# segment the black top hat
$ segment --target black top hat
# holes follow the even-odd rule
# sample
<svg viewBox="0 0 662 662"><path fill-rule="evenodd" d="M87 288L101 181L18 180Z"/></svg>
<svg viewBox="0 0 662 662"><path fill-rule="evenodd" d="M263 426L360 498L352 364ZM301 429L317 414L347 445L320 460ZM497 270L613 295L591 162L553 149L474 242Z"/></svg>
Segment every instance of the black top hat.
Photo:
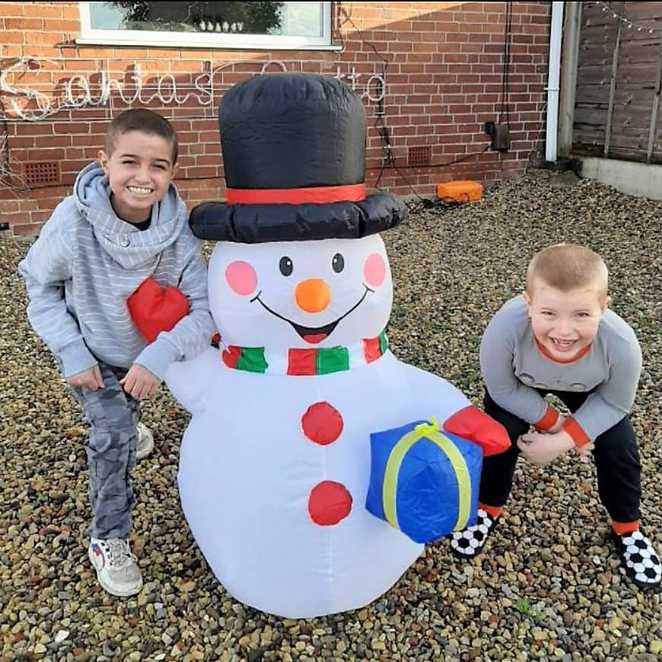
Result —
<svg viewBox="0 0 662 662"><path fill-rule="evenodd" d="M358 238L394 227L406 216L406 207L400 199L386 192L367 196L364 182L366 121L362 102L344 83L334 78L310 74L265 74L234 85L224 96L219 115L219 121L227 191L227 203L213 202L203 203L192 210L190 222L193 233L199 238L249 243L337 238Z"/></svg>

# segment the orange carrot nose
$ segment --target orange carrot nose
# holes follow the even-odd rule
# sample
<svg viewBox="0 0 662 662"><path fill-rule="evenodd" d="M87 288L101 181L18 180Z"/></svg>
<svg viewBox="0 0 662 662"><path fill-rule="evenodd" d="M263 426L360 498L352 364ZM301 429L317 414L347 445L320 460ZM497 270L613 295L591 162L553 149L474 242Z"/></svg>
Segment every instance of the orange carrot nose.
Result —
<svg viewBox="0 0 662 662"><path fill-rule="evenodd" d="M320 279L309 279L299 283L296 287L295 294L295 298L298 306L303 310L307 312L318 313L324 310L328 305L331 299L329 287L325 281Z"/></svg>

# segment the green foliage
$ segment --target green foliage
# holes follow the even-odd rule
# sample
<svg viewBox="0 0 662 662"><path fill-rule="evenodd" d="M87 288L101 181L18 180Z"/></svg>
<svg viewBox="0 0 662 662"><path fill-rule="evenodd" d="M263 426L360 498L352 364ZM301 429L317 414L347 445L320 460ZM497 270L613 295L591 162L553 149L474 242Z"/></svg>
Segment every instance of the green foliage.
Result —
<svg viewBox="0 0 662 662"><path fill-rule="evenodd" d="M280 27L282 10L284 2L263 1L247 2L228 1L214 2L147 2L140 0L115 0L109 3L125 10L124 23L154 23L174 25L181 24L196 28L201 21L238 26L236 32L264 34Z"/></svg>
<svg viewBox="0 0 662 662"><path fill-rule="evenodd" d="M531 605L527 598L523 598L518 601L514 606L518 612L534 621L534 622L539 623L544 620L544 615L537 609Z"/></svg>

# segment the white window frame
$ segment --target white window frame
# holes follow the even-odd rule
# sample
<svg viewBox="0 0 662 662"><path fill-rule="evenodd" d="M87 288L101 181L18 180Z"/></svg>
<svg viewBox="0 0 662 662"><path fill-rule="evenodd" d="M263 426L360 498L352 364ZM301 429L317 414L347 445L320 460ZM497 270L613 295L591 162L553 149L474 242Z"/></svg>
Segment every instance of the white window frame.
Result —
<svg viewBox="0 0 662 662"><path fill-rule="evenodd" d="M81 37L75 40L77 44L101 45L148 46L183 48L198 48L228 50L234 49L251 50L261 49L276 50L340 50L342 46L332 46L331 41L331 2L321 2L322 8L323 33L321 37L296 37L273 35L179 32L168 32L141 30L112 30L92 29L91 25L90 2L79 2L81 23Z"/></svg>

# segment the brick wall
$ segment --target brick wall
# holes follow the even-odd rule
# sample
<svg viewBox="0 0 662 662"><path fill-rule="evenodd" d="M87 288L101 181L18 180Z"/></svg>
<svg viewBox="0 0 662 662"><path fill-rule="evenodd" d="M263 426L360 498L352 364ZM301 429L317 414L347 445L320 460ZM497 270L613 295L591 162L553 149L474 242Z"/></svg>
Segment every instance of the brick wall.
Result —
<svg viewBox="0 0 662 662"><path fill-rule="evenodd" d="M102 92L102 74L119 81L127 98L135 93L134 68L138 63L144 84L145 104L173 120L182 148L177 186L189 205L224 196L216 113L224 90L237 81L260 72L267 61L281 61L288 70L338 75L355 84L365 103L369 124L366 182L403 195L415 192L430 197L438 181L471 178L487 183L521 171L543 138L550 2L513 2L509 76L508 115L512 144L509 153L482 152L489 140L483 131L484 121L507 121L502 115L502 75L506 2L333 2L334 44L345 46L341 51L249 51L75 45L80 31L79 6L74 2L1 3L0 7L0 69L6 89L0 96L0 222L8 222L14 234L35 233L61 198L69 193L77 171L97 155L109 117L127 107L114 86L106 103L98 103ZM383 104L370 99L379 96L376 78L369 97L366 86L372 74L383 74L387 84ZM24 114L42 113L47 104L60 110L38 121L17 120L15 106ZM179 103L149 99L161 77L161 96L168 101L174 80L178 89ZM432 167L411 167L412 147L420 147ZM61 107L68 91L78 108ZM391 160L384 144L384 125L388 130ZM196 80L206 82L205 92L196 92ZM27 88L44 96L27 99ZM443 164L463 158L468 159L450 166ZM38 58L38 65L19 58ZM283 68L273 63L267 69L277 71ZM212 72L211 78L198 78L206 72ZM83 104L86 93L92 104ZM213 99L207 106L199 101Z"/></svg>

